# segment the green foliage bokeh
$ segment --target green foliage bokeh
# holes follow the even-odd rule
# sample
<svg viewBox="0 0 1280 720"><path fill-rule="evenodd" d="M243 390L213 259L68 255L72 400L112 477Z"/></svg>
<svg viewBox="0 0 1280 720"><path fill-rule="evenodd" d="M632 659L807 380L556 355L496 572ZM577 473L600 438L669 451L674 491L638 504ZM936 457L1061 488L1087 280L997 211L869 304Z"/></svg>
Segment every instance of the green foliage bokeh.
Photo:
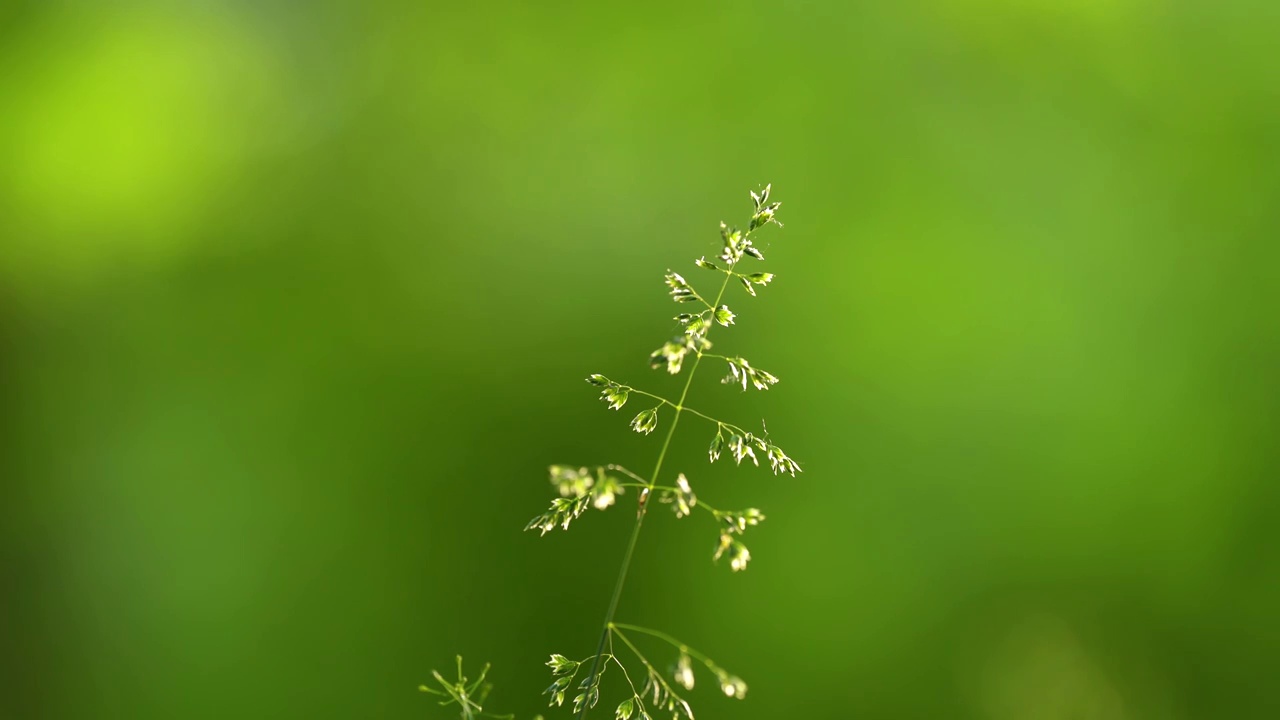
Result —
<svg viewBox="0 0 1280 720"><path fill-rule="evenodd" d="M671 630L747 679L752 691L741 704L699 692L701 718L1276 718L1280 590L1276 443L1280 356L1280 98L1279 13L1267 2L937 0L918 2L452 4L401 2L16 2L0 7L0 533L5 676L0 716L17 718L448 717L414 688L458 654L494 663L492 707L527 718L540 710L549 653L591 653L631 519L628 503L541 539L520 529L547 504L549 463L651 465L657 446L596 401L588 372L667 392L680 380L647 369L647 355L674 329L661 275L670 266L696 282L692 259L718 250L717 223L746 217L747 190L772 181L785 226L762 246L778 279L758 298L730 296L738 322L714 341L782 377L771 392L742 394L701 373L690 400L771 431L806 468L797 479L706 464L703 429L683 426L668 464L719 505L763 507L749 571L731 575L705 534L665 515L646 527L619 618Z"/></svg>

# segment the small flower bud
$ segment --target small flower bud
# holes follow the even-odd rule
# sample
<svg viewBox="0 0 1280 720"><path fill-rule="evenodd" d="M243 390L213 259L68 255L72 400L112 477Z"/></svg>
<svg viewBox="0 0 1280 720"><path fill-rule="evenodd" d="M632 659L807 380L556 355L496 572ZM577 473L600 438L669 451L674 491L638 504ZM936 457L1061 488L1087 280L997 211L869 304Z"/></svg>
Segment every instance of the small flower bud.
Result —
<svg viewBox="0 0 1280 720"><path fill-rule="evenodd" d="M641 411L632 421L630 425L633 430L639 433L648 434L652 432L657 427L657 408L653 408Z"/></svg>

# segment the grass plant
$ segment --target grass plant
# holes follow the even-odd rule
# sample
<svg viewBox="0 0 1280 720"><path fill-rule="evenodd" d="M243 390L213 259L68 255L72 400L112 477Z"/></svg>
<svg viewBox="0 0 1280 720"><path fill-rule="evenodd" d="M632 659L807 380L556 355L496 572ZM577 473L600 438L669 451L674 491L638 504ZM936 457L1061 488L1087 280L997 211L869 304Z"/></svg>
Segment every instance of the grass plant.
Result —
<svg viewBox="0 0 1280 720"><path fill-rule="evenodd" d="M707 656L666 632L618 621L617 613L647 513L655 506L666 506L679 518L699 515L711 521L712 559L726 558L731 571L744 571L752 556L742 537L766 518L760 509L721 510L698 497L686 472L670 472L668 451L681 419L687 414L704 424L711 439L706 454L713 464L726 455L739 465L748 458L755 467L765 461L774 474L796 475L802 467L770 439L766 430L754 432L688 405L692 383L704 360L724 363L723 383L745 390L768 390L780 379L739 356L711 353L710 333L717 327L734 327L738 316L725 301L732 285L753 299L775 279L773 272L740 272L739 266L765 260L755 242L756 232L775 224L780 203L771 200L771 185L751 194L753 211L744 230L721 223L722 252L715 259L698 258L693 265L720 280L714 295L701 293L680 274L669 270L663 278L671 297L684 311L674 317L679 331L650 354L650 367L686 378L676 400L596 373L586 378L609 409L619 411L630 402L643 406L630 422L631 430L646 435L665 429L651 473L644 475L614 463L596 466L552 465L548 473L557 493L547 510L533 518L524 529L542 534L567 528L591 509L608 510L631 490L637 497L637 511L603 620L595 653L574 659L554 653L547 663L553 679L546 691L552 707L571 705L573 713L582 720L599 705L607 670L615 668L624 699L612 707L615 720L694 719L687 697L701 673L708 673L725 696L741 700L748 684ZM422 690L444 696L443 705L458 704L463 720L481 717L512 717L486 714L482 706L489 688L485 681L488 665L475 682L467 682L458 659L458 680L451 682L435 673L440 689L423 686ZM644 646L660 648L662 655Z"/></svg>

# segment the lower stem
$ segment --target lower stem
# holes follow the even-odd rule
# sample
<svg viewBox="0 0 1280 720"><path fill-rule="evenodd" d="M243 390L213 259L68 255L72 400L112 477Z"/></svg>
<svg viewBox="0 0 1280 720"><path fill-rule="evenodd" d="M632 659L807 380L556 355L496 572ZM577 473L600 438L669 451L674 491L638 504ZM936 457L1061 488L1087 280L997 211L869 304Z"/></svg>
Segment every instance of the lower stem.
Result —
<svg viewBox="0 0 1280 720"><path fill-rule="evenodd" d="M648 508L647 502L642 502L639 507L636 521L626 548L620 569L606 614L594 661L588 679L593 680L598 673L602 654L606 646L628 572ZM651 493L662 467L667 449L676 429L680 415L678 408L665 439L653 473L644 491L643 499L646 500ZM699 358L695 358L694 364L691 368L679 405L682 405L692 380ZM580 720L584 719L589 708L584 704L579 716Z"/></svg>

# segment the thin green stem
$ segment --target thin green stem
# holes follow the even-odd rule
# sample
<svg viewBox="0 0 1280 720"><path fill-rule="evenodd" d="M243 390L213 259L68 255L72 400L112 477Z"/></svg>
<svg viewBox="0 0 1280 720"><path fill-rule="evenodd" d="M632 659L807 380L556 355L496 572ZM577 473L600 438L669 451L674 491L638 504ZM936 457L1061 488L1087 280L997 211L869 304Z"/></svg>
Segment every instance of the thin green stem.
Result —
<svg viewBox="0 0 1280 720"><path fill-rule="evenodd" d="M724 425L728 426L728 423L725 423L694 409L687 407L683 409L697 416L719 425Z"/></svg>
<svg viewBox="0 0 1280 720"><path fill-rule="evenodd" d="M649 681L656 683L655 693L664 693L669 701L673 700L679 703L683 710L683 714L688 718L693 718L692 712L688 704L680 694L674 690L664 677L662 673L657 670L640 651L618 628L616 624L612 624L607 628L611 635L615 635L627 645L648 671Z"/></svg>
<svg viewBox="0 0 1280 720"><path fill-rule="evenodd" d="M624 385L628 391L657 400L666 405L671 407L679 412L686 411L711 422L743 432L738 426L717 419L687 406L683 405L683 402L673 402L661 396L638 389L632 386ZM724 356L707 353L703 353L700 357L707 357L724 358Z"/></svg>
<svg viewBox="0 0 1280 720"><path fill-rule="evenodd" d="M641 483L648 485L649 481L635 473L622 466L614 464L610 464L603 466L608 470L614 470L625 474Z"/></svg>
<svg viewBox="0 0 1280 720"><path fill-rule="evenodd" d="M674 403L667 399L661 396L629 386L625 386L631 392L658 400L661 402L678 410L680 409L677 403Z"/></svg>
<svg viewBox="0 0 1280 720"><path fill-rule="evenodd" d="M647 503L641 502L637 514L637 518L626 548L615 585L604 620L598 644L597 653L589 678L593 680L599 670L600 662L599 655L605 648L629 570L632 559L648 508ZM642 495L642 500L646 500L654 488L661 471L667 452L681 416L684 403L703 355L699 351L695 357L678 401L675 406L676 412L662 446L650 478L650 484ZM728 285L730 277L727 274L714 303L708 306L713 309L719 304ZM579 720L585 719L588 709L585 705L579 715Z"/></svg>
<svg viewBox="0 0 1280 720"><path fill-rule="evenodd" d="M726 672L708 657L692 648L670 635L660 631L638 626L614 622L613 627L617 629L624 629L649 635L662 640L677 648L680 652L685 653L701 662L716 674L721 674Z"/></svg>
<svg viewBox="0 0 1280 720"><path fill-rule="evenodd" d="M736 262L735 265L729 267L728 269L724 268L717 268L718 271L724 273L730 277L746 277L747 274L737 272L731 269L731 268L736 266ZM752 231L748 231L743 237L750 237Z"/></svg>
<svg viewBox="0 0 1280 720"><path fill-rule="evenodd" d="M610 656L612 660L621 670L632 691L634 697L639 699L640 695L626 668L616 657L617 656L611 654Z"/></svg>
<svg viewBox="0 0 1280 720"><path fill-rule="evenodd" d="M722 421L687 406L679 407L680 410L689 412L694 415L716 424L735 431L740 434L746 434L746 431L740 427L728 422Z"/></svg>
<svg viewBox="0 0 1280 720"><path fill-rule="evenodd" d="M653 666L639 649L619 629L619 625L612 622L606 630L620 639L627 646L646 668L650 673L654 677L659 681L666 692L676 697L681 697L670 686L666 681L663 675Z"/></svg>
<svg viewBox="0 0 1280 720"><path fill-rule="evenodd" d="M693 285L687 285L695 298L709 309L714 311L715 305L709 303L691 286Z"/></svg>
<svg viewBox="0 0 1280 720"><path fill-rule="evenodd" d="M648 489L651 491L656 490L668 492L679 492L678 488L671 486L648 485L647 483L619 483L619 487L635 487ZM699 498L695 506L703 508L717 517L723 514L722 512L709 506Z"/></svg>

